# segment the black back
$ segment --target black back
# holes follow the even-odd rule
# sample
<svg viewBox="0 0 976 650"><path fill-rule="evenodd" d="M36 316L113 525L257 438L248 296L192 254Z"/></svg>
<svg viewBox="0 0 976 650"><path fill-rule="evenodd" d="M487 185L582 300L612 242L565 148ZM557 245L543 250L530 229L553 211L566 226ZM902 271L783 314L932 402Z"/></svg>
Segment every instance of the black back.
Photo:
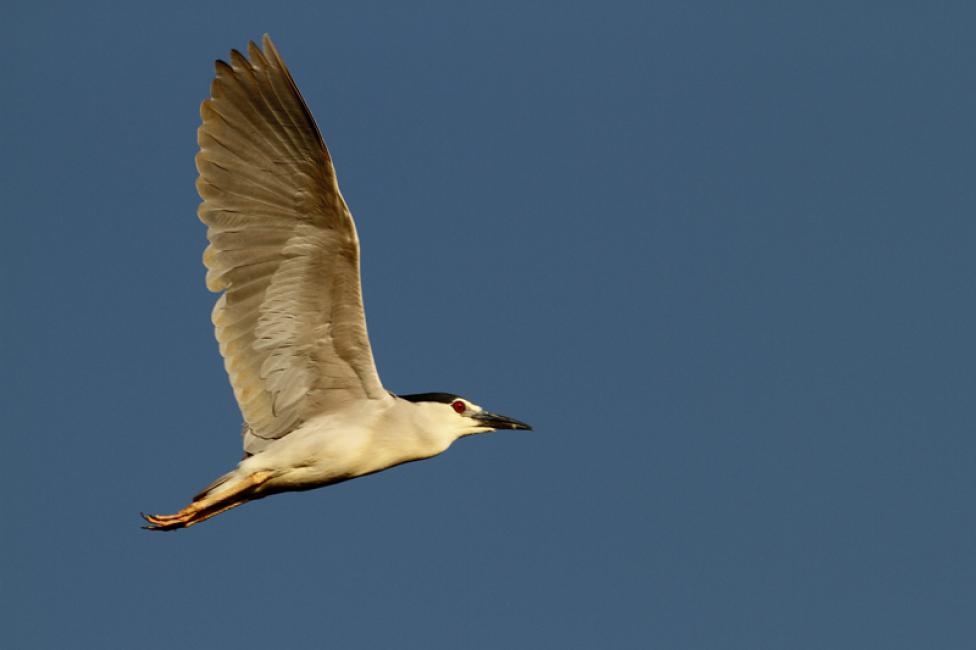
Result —
<svg viewBox="0 0 976 650"><path fill-rule="evenodd" d="M426 393L403 395L396 395L400 398L412 402L431 402L449 404L460 398L458 396L453 394L432 392L434 393Z"/></svg>

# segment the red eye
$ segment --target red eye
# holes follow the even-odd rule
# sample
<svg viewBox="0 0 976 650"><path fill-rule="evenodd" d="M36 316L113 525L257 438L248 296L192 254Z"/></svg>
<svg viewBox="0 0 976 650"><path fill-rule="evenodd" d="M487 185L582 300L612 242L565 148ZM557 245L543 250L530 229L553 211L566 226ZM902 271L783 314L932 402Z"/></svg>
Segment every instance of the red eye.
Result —
<svg viewBox="0 0 976 650"><path fill-rule="evenodd" d="M464 402L460 400L457 400L452 403L452 407L457 413L461 414L466 410L466 406Z"/></svg>

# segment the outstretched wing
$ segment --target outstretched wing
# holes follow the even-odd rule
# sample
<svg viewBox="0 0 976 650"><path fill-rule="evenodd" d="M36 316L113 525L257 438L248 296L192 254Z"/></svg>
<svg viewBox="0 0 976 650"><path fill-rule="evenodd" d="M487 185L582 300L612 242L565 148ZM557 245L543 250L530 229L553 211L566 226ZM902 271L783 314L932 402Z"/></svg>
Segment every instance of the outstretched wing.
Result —
<svg viewBox="0 0 976 650"><path fill-rule="evenodd" d="M197 214L208 227L209 245L204 254L209 290L223 293L213 309L213 320L225 366L251 436L245 435L245 449L254 454L271 440L282 437L311 416L334 409L351 400L387 398L377 373L367 334L360 284L358 239L352 218L340 193L330 155L292 77L267 34L261 51L252 41L248 48L249 59L235 49L229 64L218 60L210 97L201 106L202 124L198 131L197 188L202 200Z"/></svg>

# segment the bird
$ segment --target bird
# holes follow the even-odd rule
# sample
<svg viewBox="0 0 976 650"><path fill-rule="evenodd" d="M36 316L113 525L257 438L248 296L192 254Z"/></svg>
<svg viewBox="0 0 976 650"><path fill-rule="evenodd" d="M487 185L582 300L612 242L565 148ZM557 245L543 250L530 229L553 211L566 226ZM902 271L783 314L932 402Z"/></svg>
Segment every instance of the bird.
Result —
<svg viewBox="0 0 976 650"><path fill-rule="evenodd" d="M292 76L267 33L260 47L250 40L246 56L235 48L227 61L217 59L209 97L202 102L198 141L196 187L201 199L197 214L207 228L208 245L203 255L208 289L220 295L211 311L216 338L244 423L242 432L244 455L236 467L210 483L185 507L171 515L142 514L148 530L167 531L189 527L248 502L278 493L323 487L442 454L457 438L501 429L532 430L525 422L491 412L458 394L438 392L397 395L385 389L379 379L367 332L360 278L360 246L355 224L339 188L331 154Z"/></svg>

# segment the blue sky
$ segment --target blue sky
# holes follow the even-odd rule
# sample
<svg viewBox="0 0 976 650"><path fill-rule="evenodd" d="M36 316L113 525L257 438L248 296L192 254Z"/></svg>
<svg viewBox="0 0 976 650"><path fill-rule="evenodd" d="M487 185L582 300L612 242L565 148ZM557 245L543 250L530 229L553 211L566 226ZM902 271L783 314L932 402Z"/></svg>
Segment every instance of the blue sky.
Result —
<svg viewBox="0 0 976 650"><path fill-rule="evenodd" d="M416 3L33 4L20 1L1 11L7 40L0 129L2 197L0 357L5 448L0 476L0 634L8 647L829 648L963 648L976 636L976 527L973 523L976 260L974 9L965 3ZM195 131L215 60L267 32L273 36L323 130L362 238L366 307L375 356L386 387L396 392L451 391L535 425L534 432L500 432L461 441L440 457L334 487L259 501L190 530L162 536L140 530L139 510L171 512L240 457L240 420L214 343L201 261L206 232L195 216Z"/></svg>

